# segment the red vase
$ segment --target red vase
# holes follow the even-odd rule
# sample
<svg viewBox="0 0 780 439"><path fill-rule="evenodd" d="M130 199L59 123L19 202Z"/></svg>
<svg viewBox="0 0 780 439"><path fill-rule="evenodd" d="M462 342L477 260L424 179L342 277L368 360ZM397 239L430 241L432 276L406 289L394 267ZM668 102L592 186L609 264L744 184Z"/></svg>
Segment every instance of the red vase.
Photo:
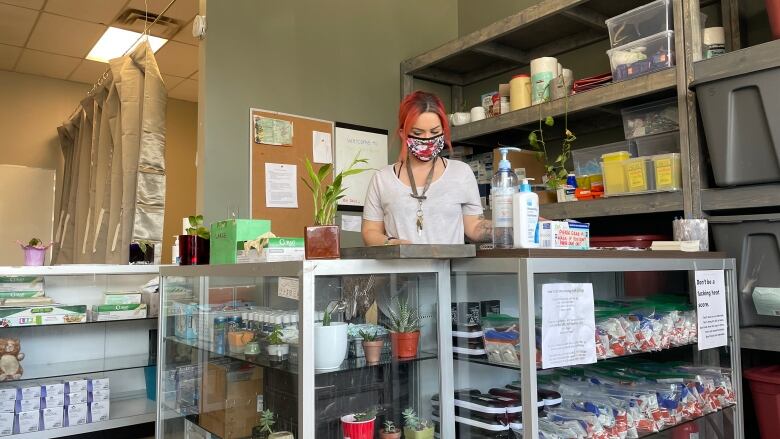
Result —
<svg viewBox="0 0 780 439"><path fill-rule="evenodd" d="M314 226L306 227L304 236L305 244L305 255L306 259L336 259L340 258L340 227L333 225L326 225L324 226Z"/></svg>
<svg viewBox="0 0 780 439"><path fill-rule="evenodd" d="M353 415L346 415L341 418L342 429L344 438L355 439L374 439L375 418L365 421L355 423Z"/></svg>
<svg viewBox="0 0 780 439"><path fill-rule="evenodd" d="M209 240L193 235L179 235L179 249L180 265L209 265L209 252L210 254Z"/></svg>

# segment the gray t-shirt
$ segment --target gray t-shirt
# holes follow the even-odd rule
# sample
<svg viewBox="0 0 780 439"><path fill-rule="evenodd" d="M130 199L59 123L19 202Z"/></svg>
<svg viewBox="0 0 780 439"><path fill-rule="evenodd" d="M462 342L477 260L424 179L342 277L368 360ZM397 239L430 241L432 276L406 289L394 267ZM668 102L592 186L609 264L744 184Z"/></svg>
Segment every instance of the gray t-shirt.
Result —
<svg viewBox="0 0 780 439"><path fill-rule="evenodd" d="M463 215L481 215L483 211L476 179L470 167L461 161L447 160L445 169L440 178L431 184L422 205L423 215L423 225L422 236L418 235L416 224L418 201L410 196L412 190L395 175L393 165L388 165L375 173L368 188L364 209L363 219L373 221L383 221L386 232L389 236L410 241L416 244L464 244ZM423 187L418 186L418 193L422 193Z"/></svg>

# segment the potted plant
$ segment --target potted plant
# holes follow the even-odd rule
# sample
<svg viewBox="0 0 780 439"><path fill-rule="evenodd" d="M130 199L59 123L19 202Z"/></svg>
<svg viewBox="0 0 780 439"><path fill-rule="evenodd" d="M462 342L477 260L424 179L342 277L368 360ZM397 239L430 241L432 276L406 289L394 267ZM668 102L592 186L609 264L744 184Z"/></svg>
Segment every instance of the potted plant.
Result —
<svg viewBox="0 0 780 439"><path fill-rule="evenodd" d="M319 370L331 370L339 368L347 355L348 345L348 326L346 322L332 322L332 313L343 311L346 305L343 301L332 301L326 306L322 323L315 323L315 368Z"/></svg>
<svg viewBox="0 0 780 439"><path fill-rule="evenodd" d="M374 437L375 422L376 418L376 409L370 409L365 412L356 413L347 415L341 417L343 436L350 439L373 439Z"/></svg>
<svg viewBox="0 0 780 439"><path fill-rule="evenodd" d="M564 188L569 171L565 168L567 163L571 157L571 149L576 137L573 132L568 129L568 93L564 97L564 123L560 154L553 161L549 161L547 146L545 138L544 126L553 127L555 123L552 116L542 117L542 107L544 103L538 104L539 112L539 124L538 129L531 132L528 137L531 148L536 152L537 160L543 164L545 173L546 183L548 190L553 192L560 191ZM551 85L552 81L546 85L548 89ZM559 194L558 201L563 201ZM545 90L545 96L549 95ZM545 101L550 100L549 96Z"/></svg>
<svg viewBox="0 0 780 439"><path fill-rule="evenodd" d="M179 235L179 253L181 265L205 265L209 263L209 247L210 231L204 225L203 215L197 215L188 217L190 227L186 229L187 235Z"/></svg>
<svg viewBox="0 0 780 439"><path fill-rule="evenodd" d="M384 423L384 427L380 431L380 439L401 439L401 432L399 428L395 426L394 422L387 419Z"/></svg>
<svg viewBox="0 0 780 439"><path fill-rule="evenodd" d="M333 174L333 166L329 164L322 165L319 170L315 171L311 162L306 157L305 164L310 181L303 180L305 184L312 192L314 208L314 225L305 228L305 258L310 259L334 259L340 257L340 244L339 237L340 229L335 223L335 216L338 201L343 198L346 189L343 185L343 179L348 176L358 174L369 169L356 167L360 164L367 164L367 160L356 156L347 168L335 175L331 184L324 183Z"/></svg>
<svg viewBox="0 0 780 439"><path fill-rule="evenodd" d="M129 264L154 264L155 248L153 242L146 240L138 240L130 244L129 251Z"/></svg>
<svg viewBox="0 0 780 439"><path fill-rule="evenodd" d="M362 341L362 345L367 364L371 364L378 363L381 356L382 350L384 343L383 339L378 336L375 332L371 333L361 330L359 332Z"/></svg>
<svg viewBox="0 0 780 439"><path fill-rule="evenodd" d="M277 324L267 338L268 344L266 348L271 360L283 361L289 354L289 344L285 343L282 337L282 327Z"/></svg>
<svg viewBox="0 0 780 439"><path fill-rule="evenodd" d="M393 356L399 358L411 358L417 355L420 332L419 316L416 310L409 307L407 300L396 299L396 309L390 309L390 321L388 328L390 331L391 344Z"/></svg>
<svg viewBox="0 0 780 439"><path fill-rule="evenodd" d="M429 420L419 418L414 410L410 407L403 411L402 415L404 419L404 435L405 439L433 439L434 435L434 428L432 424Z"/></svg>
<svg viewBox="0 0 780 439"><path fill-rule="evenodd" d="M253 427L252 436L253 439L295 439L292 433L286 431L280 432L273 432L273 425L275 424L274 413L270 410L264 410L260 412L260 420L257 426Z"/></svg>
<svg viewBox="0 0 780 439"><path fill-rule="evenodd" d="M24 251L25 266L40 266L44 265L46 252L53 243L46 245L43 244L39 238L31 238L26 244L20 241L16 241Z"/></svg>

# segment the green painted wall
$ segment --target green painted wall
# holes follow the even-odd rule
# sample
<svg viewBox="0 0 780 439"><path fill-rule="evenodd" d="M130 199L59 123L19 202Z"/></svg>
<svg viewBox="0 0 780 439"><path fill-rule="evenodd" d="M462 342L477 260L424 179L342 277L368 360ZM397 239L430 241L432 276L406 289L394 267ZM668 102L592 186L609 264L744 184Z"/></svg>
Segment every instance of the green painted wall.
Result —
<svg viewBox="0 0 780 439"><path fill-rule="evenodd" d="M458 0L458 34L461 36L466 35L472 32L533 5L540 2L539 0Z"/></svg>
<svg viewBox="0 0 780 439"><path fill-rule="evenodd" d="M228 206L239 206L241 217L249 215L249 139L248 110L253 107L394 130L400 87L400 61L457 37L458 3L448 0L367 2L358 0L271 0L263 1L249 0L211 1L207 2L208 32L201 48L201 123L199 157L199 208L210 221L225 217ZM397 144L390 156L397 154Z"/></svg>

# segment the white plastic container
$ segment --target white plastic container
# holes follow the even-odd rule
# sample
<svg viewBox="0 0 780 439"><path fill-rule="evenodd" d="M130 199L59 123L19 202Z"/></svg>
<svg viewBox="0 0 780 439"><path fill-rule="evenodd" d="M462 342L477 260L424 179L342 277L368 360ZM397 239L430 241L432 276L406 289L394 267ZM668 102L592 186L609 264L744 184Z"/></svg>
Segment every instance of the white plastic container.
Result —
<svg viewBox="0 0 780 439"><path fill-rule="evenodd" d="M674 31L670 30L608 50L613 78L613 82L617 82L630 79L675 65L674 58Z"/></svg>
<svg viewBox="0 0 780 439"><path fill-rule="evenodd" d="M513 230L514 238L513 242L515 248L535 248L539 246L539 232L538 228L539 210L539 199L537 194L532 191L529 182L531 179L525 178L523 181L519 192L513 195Z"/></svg>
<svg viewBox="0 0 780 439"><path fill-rule="evenodd" d="M614 48L663 32L673 29L673 13L671 0L657 0L606 20L605 22L607 26L610 38L610 45Z"/></svg>

